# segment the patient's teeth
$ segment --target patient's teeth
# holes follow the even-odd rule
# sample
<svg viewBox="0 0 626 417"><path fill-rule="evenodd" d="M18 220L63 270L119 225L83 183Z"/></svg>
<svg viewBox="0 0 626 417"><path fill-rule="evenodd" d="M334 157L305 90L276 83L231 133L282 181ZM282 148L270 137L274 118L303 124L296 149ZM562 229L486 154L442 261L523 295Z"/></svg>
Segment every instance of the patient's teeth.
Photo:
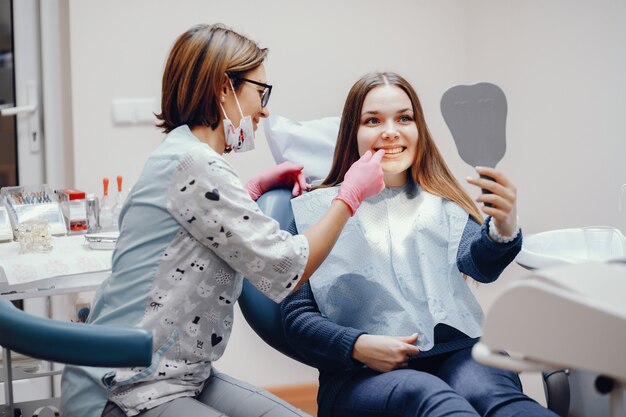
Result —
<svg viewBox="0 0 626 417"><path fill-rule="evenodd" d="M396 154L402 152L402 148L396 148L392 149L385 149L385 154Z"/></svg>

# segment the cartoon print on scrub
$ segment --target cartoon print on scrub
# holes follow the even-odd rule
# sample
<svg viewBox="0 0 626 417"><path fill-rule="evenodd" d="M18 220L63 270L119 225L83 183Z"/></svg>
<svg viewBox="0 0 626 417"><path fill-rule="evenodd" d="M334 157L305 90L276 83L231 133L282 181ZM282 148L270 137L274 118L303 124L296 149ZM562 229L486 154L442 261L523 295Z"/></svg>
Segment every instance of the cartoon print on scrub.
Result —
<svg viewBox="0 0 626 417"><path fill-rule="evenodd" d="M253 260L246 264L246 266L250 271L258 273L264 269L266 264L264 260L256 256Z"/></svg>
<svg viewBox="0 0 626 417"><path fill-rule="evenodd" d="M196 309L200 304L200 302L193 303L191 300L187 299L184 304L184 313L187 314Z"/></svg>
<svg viewBox="0 0 626 417"><path fill-rule="evenodd" d="M283 287L302 270L306 260L304 256L308 247L306 239L297 239L289 244L286 232L275 231L268 243L281 242L273 256L266 247L257 245L248 248L247 241L267 241L260 230L249 225L254 221L270 226L269 220L265 223L258 207L248 196L238 176L221 157L195 148L189 150L194 156L179 156L179 164L168 188L166 201L167 209L179 226L168 247L162 252L158 268L151 285L153 290L146 294L146 308L149 312L140 324L154 327L156 348L168 346L154 364L161 363L161 368L149 374L136 376L136 389L123 394L118 402L132 406L134 410L155 405L162 397L182 389L188 394L194 393L211 372L211 362L220 358L225 348L233 327L233 306L240 292L243 277L235 271L242 271L256 284L262 275L272 280L273 287L269 295L275 298L284 293ZM280 275L270 267L274 264L287 265L290 261L281 259L286 256L293 257L292 270ZM178 368L166 366L164 360L174 362ZM150 386L158 393L156 397L147 391ZM270 288L269 279L262 286ZM231 195L231 184L237 191ZM112 394L120 392L113 386ZM142 400L138 399L137 392L142 393ZM150 307L151 301L159 304Z"/></svg>
<svg viewBox="0 0 626 417"><path fill-rule="evenodd" d="M165 326L169 328L173 327L175 323L175 319L171 317L175 317L179 314L175 311L171 311L171 316L164 316L162 322Z"/></svg>
<svg viewBox="0 0 626 417"><path fill-rule="evenodd" d="M173 374L178 373L178 367L177 362L164 359L159 365L157 372L157 379L162 378L172 378Z"/></svg>
<svg viewBox="0 0 626 417"><path fill-rule="evenodd" d="M213 160L208 162L209 168L209 173L213 174L217 174L221 176L225 176L223 171L230 171L229 169L224 167L217 163L217 161ZM205 192L205 196L208 200L215 201L219 201L220 197L219 190L216 188L214 188ZM228 181L229 185L237 185L237 180L239 178L235 175L229 175L224 178Z"/></svg>
<svg viewBox="0 0 626 417"><path fill-rule="evenodd" d="M294 283L299 280L299 275L295 275L291 280L291 281L286 284L285 287L287 289L291 288Z"/></svg>
<svg viewBox="0 0 626 417"><path fill-rule="evenodd" d="M158 394L157 390L154 388L148 388L147 390L143 391L137 392L137 396L143 403L148 402L156 398Z"/></svg>
<svg viewBox="0 0 626 417"><path fill-rule="evenodd" d="M213 329L211 335L211 343L212 347L214 347L218 345L224 339L216 333L215 329Z"/></svg>
<svg viewBox="0 0 626 417"><path fill-rule="evenodd" d="M148 306L148 310L157 311L161 308L165 306L168 298L169 298L169 293L165 290L161 289L158 287L154 287L151 296L151 301Z"/></svg>
<svg viewBox="0 0 626 417"><path fill-rule="evenodd" d="M232 304L233 300L233 298L229 295L228 295L226 291L224 291L219 295L218 300L218 304L222 306L224 306Z"/></svg>
<svg viewBox="0 0 626 417"><path fill-rule="evenodd" d="M194 316L193 320L189 321L185 327L185 332L191 337L195 337L198 335L200 326L199 321L200 321L200 317L198 316Z"/></svg>
<svg viewBox="0 0 626 417"><path fill-rule="evenodd" d="M184 269L176 268L173 272L169 274L167 278L168 282L172 285L178 285L182 283L184 277L185 271Z"/></svg>
<svg viewBox="0 0 626 417"><path fill-rule="evenodd" d="M201 358L205 358L208 356L204 347L205 343L203 340L197 339L196 340L194 347L193 345L192 351L192 355L195 357ZM184 377L188 378L194 374L185 374Z"/></svg>
<svg viewBox="0 0 626 417"><path fill-rule="evenodd" d="M237 223L240 225L247 224L250 219L250 216L246 215L242 215L237 218Z"/></svg>
<svg viewBox="0 0 626 417"><path fill-rule="evenodd" d="M213 308L211 308L211 310L205 313L204 312L204 316L207 320L208 321L212 323L216 323L218 322L220 318L220 314Z"/></svg>
<svg viewBox="0 0 626 417"><path fill-rule="evenodd" d="M202 222L210 229L215 229L220 227L223 217L221 213L217 210L211 209L204 215L200 216Z"/></svg>
<svg viewBox="0 0 626 417"><path fill-rule="evenodd" d="M257 284L256 287L262 292L266 292L266 293L270 291L273 283L266 278L262 278Z"/></svg>
<svg viewBox="0 0 626 417"><path fill-rule="evenodd" d="M219 201L220 197L219 191L217 188L213 188L213 189L208 191L205 193L205 197L207 200L214 201Z"/></svg>
<svg viewBox="0 0 626 417"><path fill-rule="evenodd" d="M232 280L234 276L233 274L227 272L222 269L221 269L219 270L218 270L215 276L215 279L216 283L220 285L224 285L229 284Z"/></svg>
<svg viewBox="0 0 626 417"><path fill-rule="evenodd" d="M197 294L201 297L203 298L207 298L213 295L215 286L211 286L205 281L200 281L196 289Z"/></svg>
<svg viewBox="0 0 626 417"><path fill-rule="evenodd" d="M197 259L195 259L191 262L190 267L195 271L200 272L204 272L207 268L209 264L209 260Z"/></svg>
<svg viewBox="0 0 626 417"><path fill-rule="evenodd" d="M228 238L232 237L232 232L230 231L225 230L223 226L220 229L219 233L215 236L208 236L207 239L212 242L212 246L216 248L218 248L220 244L221 245L227 245L228 243Z"/></svg>
<svg viewBox="0 0 626 417"><path fill-rule="evenodd" d="M280 261L277 264L273 264L272 267L275 271L279 273L284 274L290 271L293 263L293 260L289 257L282 257Z"/></svg>
<svg viewBox="0 0 626 417"><path fill-rule="evenodd" d="M183 183L179 184L177 188L178 188L180 192L185 193L191 193L195 190L196 186L196 179L191 176L189 176Z"/></svg>
<svg viewBox="0 0 626 417"><path fill-rule="evenodd" d="M196 216L194 214L189 208L185 208L179 212L179 215L182 220L182 221L186 222L190 224L197 220Z"/></svg>

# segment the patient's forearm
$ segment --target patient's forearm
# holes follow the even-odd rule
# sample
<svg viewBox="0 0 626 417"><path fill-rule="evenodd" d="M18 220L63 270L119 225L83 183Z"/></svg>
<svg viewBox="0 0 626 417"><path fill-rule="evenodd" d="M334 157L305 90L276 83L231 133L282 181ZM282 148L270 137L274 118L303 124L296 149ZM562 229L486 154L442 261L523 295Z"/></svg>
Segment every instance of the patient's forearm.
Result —
<svg viewBox="0 0 626 417"><path fill-rule="evenodd" d="M520 250L522 245L522 233L513 241L505 244L493 242L488 235L486 223L481 226L470 218L463 233L457 254L457 266L461 272L468 275L479 282L486 283L492 282L496 280L504 269L510 264Z"/></svg>
<svg viewBox="0 0 626 417"><path fill-rule="evenodd" d="M288 342L301 356L308 365L321 369L328 370L351 367L361 365L352 359L352 353L354 344L363 331L348 327L338 325L322 315L316 302L310 284L306 283L297 291L289 295L281 304L281 312L285 334Z"/></svg>

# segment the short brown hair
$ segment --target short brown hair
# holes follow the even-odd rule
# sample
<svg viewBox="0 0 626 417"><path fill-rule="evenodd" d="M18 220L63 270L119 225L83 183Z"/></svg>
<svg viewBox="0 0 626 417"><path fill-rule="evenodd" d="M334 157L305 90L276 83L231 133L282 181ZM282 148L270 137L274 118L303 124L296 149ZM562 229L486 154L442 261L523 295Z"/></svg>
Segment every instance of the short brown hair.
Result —
<svg viewBox="0 0 626 417"><path fill-rule="evenodd" d="M163 75L162 88L161 113L156 116L161 121L156 125L166 133L185 123L190 126L209 126L214 130L223 119L219 103L222 86L226 76L232 79L235 90L242 84L238 78L247 72L255 69L262 64L268 52L267 48L261 48L253 41L221 24L201 24L192 27L178 38L173 46L166 63Z"/></svg>
<svg viewBox="0 0 626 417"><path fill-rule="evenodd" d="M334 186L342 182L346 172L355 161L359 159L357 135L360 124L362 107L367 95L373 88L384 85L391 85L396 86L403 90L410 99L418 131L418 137L416 158L410 170L410 175L407 179L418 184L426 191L456 203L468 212L479 224L483 222L482 216L473 201L453 176L438 150L427 126L421 104L416 92L407 80L392 72L366 74L354 84L349 93L345 103L342 116L331 169L321 187Z"/></svg>

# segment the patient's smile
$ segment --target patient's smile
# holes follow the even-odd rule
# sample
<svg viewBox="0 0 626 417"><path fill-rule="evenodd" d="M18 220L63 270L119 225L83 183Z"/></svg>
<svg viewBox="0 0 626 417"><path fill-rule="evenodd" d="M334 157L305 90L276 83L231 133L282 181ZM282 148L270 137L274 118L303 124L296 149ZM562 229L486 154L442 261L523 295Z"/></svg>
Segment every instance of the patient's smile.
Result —
<svg viewBox="0 0 626 417"><path fill-rule="evenodd" d="M402 146L398 146L396 147L387 148L387 147L374 148L374 152L381 150L381 149L385 151L385 157L396 155L402 153L405 149L406 151L406 147Z"/></svg>

